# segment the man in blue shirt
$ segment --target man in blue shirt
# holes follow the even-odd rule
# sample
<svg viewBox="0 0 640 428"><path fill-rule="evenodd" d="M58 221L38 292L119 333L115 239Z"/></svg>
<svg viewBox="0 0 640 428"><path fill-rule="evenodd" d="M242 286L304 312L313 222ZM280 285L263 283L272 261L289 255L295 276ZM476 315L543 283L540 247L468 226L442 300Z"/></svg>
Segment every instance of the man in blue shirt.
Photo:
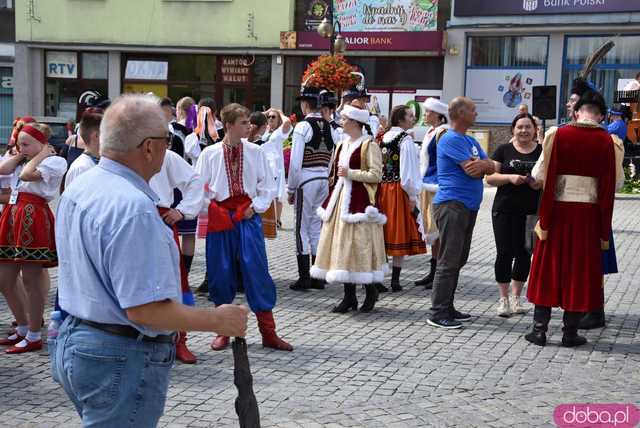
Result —
<svg viewBox="0 0 640 428"><path fill-rule="evenodd" d="M625 110L626 106L616 103L609 109L609 123L607 127L609 134L618 136L623 142L627 137L627 123L625 119L628 115Z"/></svg>
<svg viewBox="0 0 640 428"><path fill-rule="evenodd" d="M82 425L151 427L156 425L163 411L169 380L169 371L175 359L175 330L211 331L231 336L245 336L248 312L244 306L223 305L213 310L198 310L181 304L179 253L171 231L159 216L156 206L158 198L148 185L149 179L160 171L170 137L161 110L152 97L129 95L118 99L106 112L100 127L101 160L97 166L77 178L61 197L57 213L56 238L59 260L58 280L60 305L69 315L60 328L59 335L49 341L53 378L63 386L82 419Z"/></svg>
<svg viewBox="0 0 640 428"><path fill-rule="evenodd" d="M441 138L437 147L437 170L439 189L434 199L434 216L440 235L440 245L432 296L432 315L427 323L438 328L454 329L462 327L461 321L469 320L471 315L458 312L454 306L454 295L457 287L460 271L468 259L473 231L483 195L483 180L484 175L493 173L495 169L493 161L489 160L479 144L474 138L466 135L467 130L474 125L477 114L474 103L469 98L459 97L452 100L449 106L449 114L452 128Z"/></svg>

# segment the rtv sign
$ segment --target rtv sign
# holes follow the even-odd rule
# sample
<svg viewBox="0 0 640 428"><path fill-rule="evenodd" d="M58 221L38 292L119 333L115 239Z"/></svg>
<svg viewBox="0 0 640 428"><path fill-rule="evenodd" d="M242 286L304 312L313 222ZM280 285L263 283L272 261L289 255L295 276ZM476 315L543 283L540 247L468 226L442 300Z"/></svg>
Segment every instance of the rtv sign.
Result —
<svg viewBox="0 0 640 428"><path fill-rule="evenodd" d="M77 52L71 52L49 51L46 56L46 69L47 77L54 78L69 78L74 79L78 77L78 69Z"/></svg>

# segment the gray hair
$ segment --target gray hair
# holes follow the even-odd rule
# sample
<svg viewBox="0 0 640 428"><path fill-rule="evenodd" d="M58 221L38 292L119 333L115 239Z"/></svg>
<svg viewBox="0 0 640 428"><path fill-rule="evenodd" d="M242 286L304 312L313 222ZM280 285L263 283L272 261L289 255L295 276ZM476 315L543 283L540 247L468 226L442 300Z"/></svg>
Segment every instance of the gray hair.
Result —
<svg viewBox="0 0 640 428"><path fill-rule="evenodd" d="M144 139L153 136L158 138L160 129L168 130L162 109L159 107L157 97L148 95L128 94L121 96L114 101L106 111L100 126L100 151L101 155L107 152L127 153L135 149Z"/></svg>
<svg viewBox="0 0 640 428"><path fill-rule="evenodd" d="M450 102L448 107L449 117L452 121L454 121L460 118L460 114L462 110L466 110L470 106L474 104L472 100L466 97L460 96L455 98Z"/></svg>

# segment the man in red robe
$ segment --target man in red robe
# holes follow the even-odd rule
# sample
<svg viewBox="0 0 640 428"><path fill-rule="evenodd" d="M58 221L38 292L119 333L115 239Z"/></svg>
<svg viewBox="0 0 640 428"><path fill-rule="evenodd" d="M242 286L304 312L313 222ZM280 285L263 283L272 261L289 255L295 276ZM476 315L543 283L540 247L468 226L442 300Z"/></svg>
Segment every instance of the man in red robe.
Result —
<svg viewBox="0 0 640 428"><path fill-rule="evenodd" d="M551 129L547 134L543 143L543 153L534 171L535 178L544 181L544 188L536 232L540 240L534 251L528 290L528 300L535 304L533 331L525 336L526 340L540 346L546 345L546 335L552 307L564 308L562 345L568 347L583 345L588 341L577 334L578 324L584 313L601 308L603 304L602 257L601 251L607 248L610 235L616 177L614 146L611 137L600 124L607 110L602 94L588 90L575 105L576 120L564 127Z"/></svg>

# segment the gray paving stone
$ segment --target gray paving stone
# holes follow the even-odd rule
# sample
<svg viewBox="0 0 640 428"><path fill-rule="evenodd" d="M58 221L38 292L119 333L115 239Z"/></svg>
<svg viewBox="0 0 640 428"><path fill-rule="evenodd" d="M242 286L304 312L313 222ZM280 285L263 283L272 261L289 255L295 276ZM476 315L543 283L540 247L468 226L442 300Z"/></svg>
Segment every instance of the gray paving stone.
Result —
<svg viewBox="0 0 640 428"><path fill-rule="evenodd" d="M548 347L538 349L521 338L530 329L532 313L504 319L494 316L498 290L493 280L494 245L490 215L493 192L488 189L479 215L469 262L462 272L455 306L474 315L474 320L459 331L445 332L430 328L425 321L429 315L430 293L411 284L427 270L429 256L409 257L401 277L404 292L382 294L375 310L369 314L353 313L342 315L328 313L341 297L341 286L328 286L326 290L297 293L287 288L296 278L291 208L284 208L284 228L277 240L267 242L270 270L278 288L278 305L274 311L279 333L297 348L291 354L262 349L254 317L250 317L248 341L255 388L264 427L339 427L552 426L553 407L565 402L637 402L640 395L640 288L637 280L640 276L640 201L627 197L617 198L614 219L614 230L621 274L608 277L605 287L608 328L585 333L591 343L577 350L558 347L561 335L561 312L553 311ZM195 366L177 365L173 368L165 413L159 424L164 427L238 426L234 410L233 361L230 351L210 351L211 334L191 333L188 344L200 360ZM78 416L61 388L50 377L46 350L40 353L0 357L0 371L15 375L0 377L0 416L15 426L42 427L51 426L80 427ZM204 273L203 242L199 240L190 279L193 286L199 285ZM12 318L4 300L0 296L0 329L8 326ZM202 295L197 297L199 307L212 307ZM56 284L56 270L52 270L51 303ZM237 302L244 302L244 296L238 295Z"/></svg>

